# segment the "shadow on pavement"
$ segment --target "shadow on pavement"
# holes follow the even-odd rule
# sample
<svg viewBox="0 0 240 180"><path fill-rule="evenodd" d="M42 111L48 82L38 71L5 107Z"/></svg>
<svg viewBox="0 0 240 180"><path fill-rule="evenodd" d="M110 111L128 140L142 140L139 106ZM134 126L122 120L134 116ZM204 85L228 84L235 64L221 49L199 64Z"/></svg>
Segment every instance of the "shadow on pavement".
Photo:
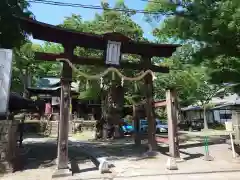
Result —
<svg viewBox="0 0 240 180"><path fill-rule="evenodd" d="M183 154L187 155L188 157L183 158L185 161L193 159L199 158L204 156L204 154L198 153L193 154L185 152L180 150L180 153Z"/></svg>
<svg viewBox="0 0 240 180"><path fill-rule="evenodd" d="M78 143L69 142L69 159L71 166L75 174L79 169L77 164L87 161L91 160L95 166L98 166L98 162L96 162L96 157L110 157L110 155L112 159L124 159L127 157L137 157L146 151L145 145L141 147L137 147L132 144L117 144L119 143L113 144L104 145L101 143ZM50 142L46 142L42 143L38 142L36 143L24 143L23 146L24 148L22 150L20 160L23 165L23 168L18 170L36 169L40 168L53 167L56 165L57 151L57 147L56 143ZM92 171L98 168L88 168L84 170L82 169L79 171ZM88 155L93 153L93 156ZM86 153L86 151L90 152L92 153ZM79 144L83 144L80 147Z"/></svg>
<svg viewBox="0 0 240 180"><path fill-rule="evenodd" d="M55 162L57 155L57 145L52 143L46 142L48 143L42 143L24 144L24 152L21 157L22 163L24 163L24 169L22 170L31 169L35 169L39 168L52 167L56 165L56 162ZM79 152L73 149L75 148L69 147L69 158L70 162L72 159L77 159L78 162L83 162L87 160L89 158L87 157L79 151Z"/></svg>
<svg viewBox="0 0 240 180"><path fill-rule="evenodd" d="M202 142L198 142L191 144L184 144L180 145L180 149L185 149L195 147L199 147L204 146L204 140L200 141ZM227 143L226 142L226 140L222 139L216 139L216 140L208 142L208 145L223 144Z"/></svg>
<svg viewBox="0 0 240 180"><path fill-rule="evenodd" d="M79 163L83 163L84 161L91 160L97 167L97 165L93 158L98 157L110 157L111 160L117 160L129 158L137 158L142 156L147 150L147 145L135 146L132 141L126 140L127 141L121 140L110 140L112 141L104 142L85 142L83 143L79 141L75 142L69 142L69 160L72 164L72 168L77 169L73 171L79 171L77 165ZM57 147L56 142L48 142L42 143L38 142L36 143L30 143L24 144L25 152L22 154L21 161L24 165L24 169L35 169L43 167L55 167L55 162L57 155ZM187 144L180 145L180 149L181 153L184 153L189 156L184 160L188 160L201 157L204 154L197 154L199 153L194 154L186 153L181 150L194 147L199 147L204 145L202 141L201 143ZM169 147L159 146L158 151L164 155L168 156ZM220 139L209 142L209 145L225 143L225 140ZM95 157L90 157L88 153L83 152L86 151L91 152ZM88 170L95 170L97 169L91 168Z"/></svg>

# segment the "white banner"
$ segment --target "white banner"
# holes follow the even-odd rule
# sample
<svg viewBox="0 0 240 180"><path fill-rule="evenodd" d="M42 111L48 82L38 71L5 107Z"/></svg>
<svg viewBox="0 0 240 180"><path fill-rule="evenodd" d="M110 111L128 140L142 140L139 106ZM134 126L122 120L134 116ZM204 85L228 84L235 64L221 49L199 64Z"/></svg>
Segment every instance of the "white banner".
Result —
<svg viewBox="0 0 240 180"><path fill-rule="evenodd" d="M10 92L11 81L12 63L12 56L13 58L12 50L8 49L0 49L0 114L3 115L7 113L8 109L9 94Z"/></svg>

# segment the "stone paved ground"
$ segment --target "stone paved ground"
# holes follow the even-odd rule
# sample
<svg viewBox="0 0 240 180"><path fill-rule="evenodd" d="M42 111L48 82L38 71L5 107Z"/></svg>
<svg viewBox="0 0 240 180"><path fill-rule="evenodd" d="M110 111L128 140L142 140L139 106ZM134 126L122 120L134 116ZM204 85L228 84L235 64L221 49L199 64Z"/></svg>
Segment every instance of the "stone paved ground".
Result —
<svg viewBox="0 0 240 180"><path fill-rule="evenodd" d="M157 179L168 180L178 180L176 179L193 180L203 179L210 180L235 180L239 179L240 173L240 161L233 161L231 152L229 149L229 145L225 144L218 144L209 146L210 154L214 157L214 161L208 162L203 160L203 156L204 148L201 146L195 147L192 145L184 145L180 147L181 157L185 159L185 161L178 164L179 170L173 171L166 170L166 164L168 157L167 148L160 149L164 152L154 159L145 159L139 160L138 155L140 155L141 151L136 152L134 148L131 155L131 141L125 144L121 143L114 150L115 144L109 145L102 143L104 145L97 147L97 144L91 143L102 151L107 149L107 153L111 157L111 161L115 166L112 173L100 175L98 171L94 167L93 163L89 162L82 156L71 150L69 155L72 157L81 156L78 161L81 172L71 177L65 178L60 178L55 180L81 180L90 179L94 180L107 179L127 179L134 180L136 179L141 180L147 178L153 180ZM1 178L3 180L51 180L52 173L55 171L55 165L47 163L45 165L33 166L30 168L21 172L17 172L13 174L8 174ZM43 158L44 162L52 160L55 158L49 158L53 152L54 155L56 149L51 146L47 146L42 149L38 145L34 153L40 153L44 151L44 154L49 156ZM76 141L71 143L73 145L81 144ZM53 144L55 140L48 140L47 142ZM93 149L94 152L97 149Z"/></svg>

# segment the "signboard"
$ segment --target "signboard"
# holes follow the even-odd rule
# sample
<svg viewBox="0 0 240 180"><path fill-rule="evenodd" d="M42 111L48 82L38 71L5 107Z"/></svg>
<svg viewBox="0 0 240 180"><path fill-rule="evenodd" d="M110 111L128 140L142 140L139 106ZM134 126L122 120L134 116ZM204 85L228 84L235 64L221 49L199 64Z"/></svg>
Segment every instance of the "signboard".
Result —
<svg viewBox="0 0 240 180"><path fill-rule="evenodd" d="M8 110L8 105L10 90L11 80L12 62L12 50L8 49L0 49L0 115L6 115L6 114Z"/></svg>
<svg viewBox="0 0 240 180"><path fill-rule="evenodd" d="M121 46L121 42L109 41L108 42L107 47L106 60L106 64L117 65L119 65L120 56L121 54L120 55L121 51L120 53Z"/></svg>

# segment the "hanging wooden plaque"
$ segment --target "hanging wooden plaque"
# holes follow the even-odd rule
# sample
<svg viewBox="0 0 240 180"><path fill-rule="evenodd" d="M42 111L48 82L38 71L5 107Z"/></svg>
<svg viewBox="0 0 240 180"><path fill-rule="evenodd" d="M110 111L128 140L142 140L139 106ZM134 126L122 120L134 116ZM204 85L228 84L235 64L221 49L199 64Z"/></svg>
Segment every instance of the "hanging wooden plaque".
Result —
<svg viewBox="0 0 240 180"><path fill-rule="evenodd" d="M108 41L106 53L106 64L115 65L119 65L120 58L121 54L121 42L112 41Z"/></svg>

